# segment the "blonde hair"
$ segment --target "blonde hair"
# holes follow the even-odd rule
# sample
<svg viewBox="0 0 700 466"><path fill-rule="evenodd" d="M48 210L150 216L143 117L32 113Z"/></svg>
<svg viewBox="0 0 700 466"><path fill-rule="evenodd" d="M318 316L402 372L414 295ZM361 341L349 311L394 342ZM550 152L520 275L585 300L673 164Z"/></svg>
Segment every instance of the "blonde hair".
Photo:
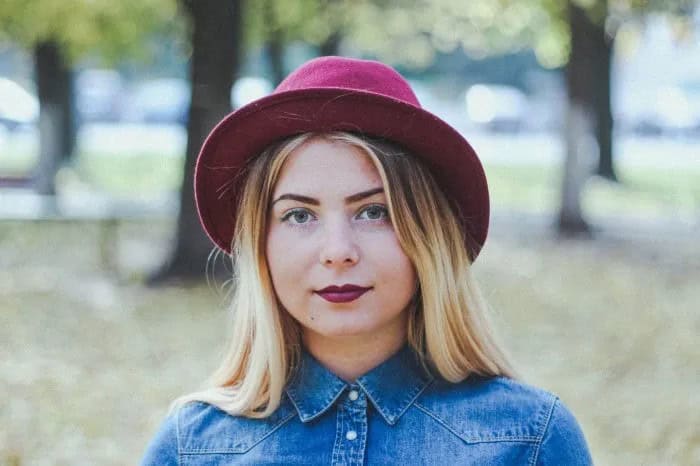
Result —
<svg viewBox="0 0 700 466"><path fill-rule="evenodd" d="M170 408L195 400L210 403L231 414L261 419L272 414L279 405L285 385L298 366L301 355L301 332L298 323L278 304L265 257L268 210L274 188L285 160L296 149L314 137L353 146L370 156L378 171L385 187L390 215L400 245L414 265L420 285L415 308L410 314L407 341L420 357L425 368L451 382L459 382L471 374L515 377L515 373L505 354L497 343L487 318L487 307L471 274L470 252L465 244L464 230L447 198L429 171L420 161L391 142L376 140L344 132L307 133L289 138L270 147L251 162L243 176L235 232L231 249L234 268L232 304L232 326L228 348L222 362L210 378L207 389L178 398Z"/></svg>

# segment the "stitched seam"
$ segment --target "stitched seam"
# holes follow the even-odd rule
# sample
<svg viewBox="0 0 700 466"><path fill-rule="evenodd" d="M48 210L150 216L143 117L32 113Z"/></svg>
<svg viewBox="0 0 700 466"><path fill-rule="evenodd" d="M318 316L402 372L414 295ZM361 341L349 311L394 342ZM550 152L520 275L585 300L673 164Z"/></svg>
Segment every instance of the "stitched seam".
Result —
<svg viewBox="0 0 700 466"><path fill-rule="evenodd" d="M283 418L276 424L264 435L257 441L252 444L246 451L247 452L268 437L277 430L279 429L296 415L292 412Z"/></svg>
<svg viewBox="0 0 700 466"><path fill-rule="evenodd" d="M357 460L358 464L363 465L366 455L368 440L368 423L366 399L364 408L361 412L361 418L362 438L361 436L362 443L358 447L358 458Z"/></svg>
<svg viewBox="0 0 700 466"><path fill-rule="evenodd" d="M180 439L180 414L182 409L180 408L176 410L175 417L176 439L177 456L176 454L177 460L177 466L180 466L181 462L181 458L180 456L181 452Z"/></svg>
<svg viewBox="0 0 700 466"><path fill-rule="evenodd" d="M295 409L297 410L299 417L303 419L303 413L299 406L297 404L294 398L294 395L296 391L293 389L289 388L285 391L287 391L287 395Z"/></svg>
<svg viewBox="0 0 700 466"><path fill-rule="evenodd" d="M449 431L462 440L467 441L464 439L440 418L432 413L426 408L417 402L413 404L420 410L436 421Z"/></svg>
<svg viewBox="0 0 700 466"><path fill-rule="evenodd" d="M317 412L311 415L307 415L305 410L301 409L301 407L295 402L294 397L296 394L296 389L287 388L287 394L298 413L302 422L307 422L313 420L327 411L343 393L345 391L346 385L344 385L336 394L323 403L324 407Z"/></svg>
<svg viewBox="0 0 700 466"><path fill-rule="evenodd" d="M265 434L259 439L247 448L243 449L234 449L230 448L218 449L190 449L181 453L183 455L214 454L238 454L245 453L249 451L277 430L296 415L292 412L283 418L276 424Z"/></svg>
<svg viewBox="0 0 700 466"><path fill-rule="evenodd" d="M406 406L398 413L397 418L401 417L406 411L420 396L434 381L436 379L431 379L411 398Z"/></svg>
<svg viewBox="0 0 700 466"><path fill-rule="evenodd" d="M314 419L318 417L326 412L331 408L344 392L346 387L345 386L336 393L337 394L324 404L324 408L312 416L306 419L305 421L309 421Z"/></svg>
<svg viewBox="0 0 700 466"><path fill-rule="evenodd" d="M361 381L358 380L357 383L372 401L382 416L382 417L388 424L393 426L397 421L423 392L433 383L434 379L430 379L422 388L419 388L415 394L411 394L405 407L400 410L397 414L393 415L389 414L385 416L385 410L379 400L374 398L370 392ZM393 416L393 421L387 416Z"/></svg>
<svg viewBox="0 0 700 466"><path fill-rule="evenodd" d="M343 417L343 411L342 406L338 406L337 410L336 423L336 427L335 440L333 449L332 454L332 463L335 464L341 463L341 458L340 451L342 447L342 441L340 437L342 430L344 420Z"/></svg>
<svg viewBox="0 0 700 466"><path fill-rule="evenodd" d="M555 408L560 398L555 397L547 415L547 418L542 430L541 430L537 444L530 465L534 466L538 460L540 448L543 442L544 436L546 432L549 427L553 414Z"/></svg>
<svg viewBox="0 0 700 466"><path fill-rule="evenodd" d="M474 440L466 438L455 430L438 416L423 406L418 403L413 404L420 410L440 424L446 429L466 443L473 444L484 443L511 442L534 443L539 439L533 436L501 437L494 437L487 440L485 439Z"/></svg>
<svg viewBox="0 0 700 466"><path fill-rule="evenodd" d="M366 394L368 398L370 398L377 408L382 417L388 424L393 425L393 423L389 420L385 414L383 409L381 409L381 405L375 399L372 395L363 384L362 382L358 380L357 383L363 390Z"/></svg>

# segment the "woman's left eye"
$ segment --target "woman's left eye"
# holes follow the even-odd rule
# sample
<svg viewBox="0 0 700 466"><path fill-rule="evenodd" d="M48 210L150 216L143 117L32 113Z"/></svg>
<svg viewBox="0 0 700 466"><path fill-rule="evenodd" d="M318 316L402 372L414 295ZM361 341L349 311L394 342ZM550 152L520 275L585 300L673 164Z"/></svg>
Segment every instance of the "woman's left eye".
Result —
<svg viewBox="0 0 700 466"><path fill-rule="evenodd" d="M386 207L381 205L371 205L362 210L357 217L365 220L380 220L384 219L388 217L388 211Z"/></svg>

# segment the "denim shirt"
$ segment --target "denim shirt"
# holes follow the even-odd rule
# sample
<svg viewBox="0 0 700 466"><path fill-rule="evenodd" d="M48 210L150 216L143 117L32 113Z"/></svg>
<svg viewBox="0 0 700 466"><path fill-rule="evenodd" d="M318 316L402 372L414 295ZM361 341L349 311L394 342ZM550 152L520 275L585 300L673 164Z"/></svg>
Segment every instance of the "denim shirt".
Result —
<svg viewBox="0 0 700 466"><path fill-rule="evenodd" d="M409 347L405 346L402 350L352 383L345 383L304 351L299 371L288 385L279 408L269 418L256 420L230 415L204 402L188 403L165 419L146 451L141 465L177 465L188 466L257 464L268 465L322 464L329 465L399 464L404 465L591 465L592 461L582 432L575 418L557 397L547 392L507 378L470 376L465 381L453 384L424 372Z"/></svg>

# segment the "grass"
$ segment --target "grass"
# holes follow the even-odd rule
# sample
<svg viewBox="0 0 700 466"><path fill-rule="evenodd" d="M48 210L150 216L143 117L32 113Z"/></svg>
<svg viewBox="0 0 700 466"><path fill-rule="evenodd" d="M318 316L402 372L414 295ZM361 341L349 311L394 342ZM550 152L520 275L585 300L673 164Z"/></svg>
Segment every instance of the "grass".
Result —
<svg viewBox="0 0 700 466"><path fill-rule="evenodd" d="M594 215L620 215L630 214L642 217L663 217L667 216L696 217L700 216L700 164L692 169L671 167L664 169L645 167L622 167L620 171L621 183L612 183L597 177L590 178L585 187L582 200L584 210ZM489 182L493 205L498 208L508 208L533 212L547 213L555 211L559 205L559 195L561 184L560 167L552 165L487 165L485 168Z"/></svg>
<svg viewBox="0 0 700 466"><path fill-rule="evenodd" d="M80 179L109 193L119 196L147 195L165 191L177 191L182 182L183 172L183 157L165 157L152 153L145 153L125 154L117 156L102 154L90 154L80 153L75 161L74 173Z"/></svg>
<svg viewBox="0 0 700 466"><path fill-rule="evenodd" d="M676 231L679 222L663 223L670 218L696 226L700 217L700 167L662 169L621 166L621 185L593 178L587 184L583 200L585 212L592 218L612 218L623 233L598 236L595 241L556 241L547 230L506 217L496 222L476 270L501 330L527 381L557 392L580 420L598 465L700 465L700 382L697 337L700 333L700 249L692 229ZM166 257L173 222L153 224L126 224L118 230L119 276L101 266L98 224L0 223L0 378L5 396L0 407L0 465L134 465L173 397L195 389L214 367L225 336L225 302L208 287L149 289L140 280ZM182 180L182 158L145 152L130 154L82 153L58 175L61 189L82 185L119 197L136 198L175 192ZM559 167L552 165L490 165L486 166L495 212L552 215L558 205ZM10 153L0 157L0 174L25 174L33 162L29 154ZM625 220L641 219L664 228L640 232Z"/></svg>
<svg viewBox="0 0 700 466"><path fill-rule="evenodd" d="M0 410L0 465L134 465L174 397L195 389L215 366L225 338L225 303L220 295L206 286L148 289L137 279L159 264L167 253L172 222L153 224L126 223L118 232L119 275L101 268L98 243L99 227L93 224L0 223L0 339L4 356L0 360L0 374L4 395ZM495 313L495 321L527 381L556 392L579 418L597 465L687 465L700 463L700 395L699 351L700 251L692 234L680 232L670 241L636 235L628 239L601 237L594 241L554 239L548 232L505 223L496 224L475 272Z"/></svg>

